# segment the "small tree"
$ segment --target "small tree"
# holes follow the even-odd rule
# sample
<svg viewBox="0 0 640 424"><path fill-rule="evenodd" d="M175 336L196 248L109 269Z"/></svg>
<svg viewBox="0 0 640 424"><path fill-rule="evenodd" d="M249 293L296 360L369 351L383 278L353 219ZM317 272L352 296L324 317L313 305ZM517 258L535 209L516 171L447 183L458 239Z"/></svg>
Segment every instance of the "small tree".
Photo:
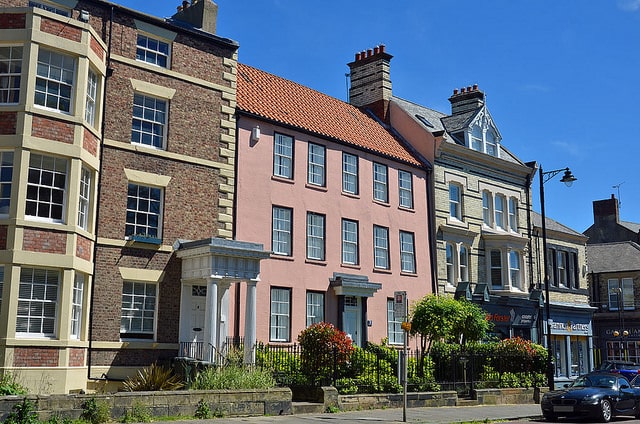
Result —
<svg viewBox="0 0 640 424"><path fill-rule="evenodd" d="M342 365L349 361L350 356L354 350L352 342L345 332L339 330L329 323L321 322L312 325L303 330L298 337L298 342L301 348L301 369L304 374L308 376L309 380L312 384L317 384L331 379L331 374L334 367Z"/></svg>

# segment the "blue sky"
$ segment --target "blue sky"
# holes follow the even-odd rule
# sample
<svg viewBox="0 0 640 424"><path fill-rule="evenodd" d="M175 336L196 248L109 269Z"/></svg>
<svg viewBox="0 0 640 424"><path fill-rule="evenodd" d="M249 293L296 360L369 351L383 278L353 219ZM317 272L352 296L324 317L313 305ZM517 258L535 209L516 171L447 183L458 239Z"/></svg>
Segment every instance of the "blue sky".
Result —
<svg viewBox="0 0 640 424"><path fill-rule="evenodd" d="M381 0L327 0L323 1L291 0L218 0L217 35L235 40L240 44L239 61L294 81L345 101L347 64L354 60L355 53L383 43L391 56L391 77L394 95L443 112L451 111L448 99L455 88L476 84L486 93L488 107L503 137L502 143L522 160L540 162L545 171L569 167L578 179L570 189L560 183L561 174L544 184L546 215L582 233L593 223L592 202L615 195L621 200L620 217L624 221L640 222L640 179L638 175L640 137L635 134L635 124L640 121L640 68L640 0L592 0L588 1L528 0L402 0L393 2ZM181 1L115 0L120 4L159 17L172 16ZM537 177L533 187L535 210L540 211Z"/></svg>

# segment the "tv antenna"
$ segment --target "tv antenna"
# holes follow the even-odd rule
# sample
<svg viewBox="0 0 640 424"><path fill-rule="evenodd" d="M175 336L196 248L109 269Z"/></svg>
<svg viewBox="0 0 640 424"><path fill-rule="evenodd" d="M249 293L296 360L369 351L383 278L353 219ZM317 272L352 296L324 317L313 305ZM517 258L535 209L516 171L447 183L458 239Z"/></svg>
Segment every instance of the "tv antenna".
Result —
<svg viewBox="0 0 640 424"><path fill-rule="evenodd" d="M623 183L624 185L624 182L621 182L621 183L614 185L611 187L617 190L618 205L620 208L622 204L620 196L620 188Z"/></svg>

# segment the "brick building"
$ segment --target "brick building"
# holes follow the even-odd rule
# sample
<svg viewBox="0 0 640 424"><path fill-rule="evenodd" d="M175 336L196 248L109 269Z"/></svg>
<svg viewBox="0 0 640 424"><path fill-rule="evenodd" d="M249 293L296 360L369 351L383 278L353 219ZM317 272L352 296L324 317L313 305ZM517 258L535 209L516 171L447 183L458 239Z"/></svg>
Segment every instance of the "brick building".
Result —
<svg viewBox="0 0 640 424"><path fill-rule="evenodd" d="M0 148L2 175L1 238L0 369L14 372L32 392L63 392L90 389L108 380L124 378L142 366L188 354L183 347L202 350L204 346L218 347L220 336L217 283L256 279L263 246L233 240L235 133L235 80L238 43L215 35L216 5L209 0L184 2L172 18L159 19L101 0L0 0Z"/></svg>

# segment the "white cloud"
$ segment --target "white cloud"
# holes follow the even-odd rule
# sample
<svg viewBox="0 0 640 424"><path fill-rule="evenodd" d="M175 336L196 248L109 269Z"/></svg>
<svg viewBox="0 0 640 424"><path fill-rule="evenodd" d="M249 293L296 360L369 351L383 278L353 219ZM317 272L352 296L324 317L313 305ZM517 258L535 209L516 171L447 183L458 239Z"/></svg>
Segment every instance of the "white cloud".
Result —
<svg viewBox="0 0 640 424"><path fill-rule="evenodd" d="M618 0L618 6L621 10L631 12L636 12L640 10L640 0Z"/></svg>

